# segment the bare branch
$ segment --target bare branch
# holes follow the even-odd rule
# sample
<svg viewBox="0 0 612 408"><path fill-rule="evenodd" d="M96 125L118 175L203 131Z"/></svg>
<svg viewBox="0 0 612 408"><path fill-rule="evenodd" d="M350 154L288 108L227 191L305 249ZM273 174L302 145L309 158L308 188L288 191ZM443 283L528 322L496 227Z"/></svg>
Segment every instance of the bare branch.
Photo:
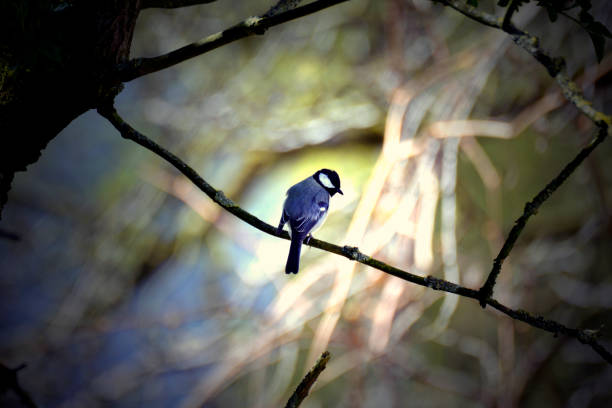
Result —
<svg viewBox="0 0 612 408"><path fill-rule="evenodd" d="M500 20L493 15L481 11L463 2L455 0L437 0L453 8L469 18L487 26L500 29L510 34L514 42L525 50L546 68L549 73L557 82L567 100L571 102L600 129L598 134L587 147L583 148L572 161L565 166L558 175L537 194L534 199L526 204L523 214L516 221L494 262L491 270L485 283L479 291L480 306L484 307L488 304L487 300L492 296L497 278L501 271L503 262L510 252L530 217L535 214L543 202L547 200L556 189L562 185L565 181L584 160L612 131L612 117L593 108L592 103L585 99L578 85L570 79L567 73L564 59L560 57L553 57L540 47L538 38L516 27L511 21L512 14L516 8L516 1L513 0L504 18Z"/></svg>
<svg viewBox="0 0 612 408"><path fill-rule="evenodd" d="M167 9L178 8L196 5L211 3L217 0L141 0L140 5L141 9L154 8L162 8Z"/></svg>
<svg viewBox="0 0 612 408"><path fill-rule="evenodd" d="M530 54L547 69L550 75L555 78L558 84L561 88L566 99L573 103L576 107L599 127L606 126L609 128L612 124L612 117L594 109L591 102L585 99L578 85L569 78L566 71L564 58L558 57L553 57L540 47L540 40L536 37L518 28L510 21L503 25L503 19L495 17L495 16L481 11L463 2L456 0L433 0L440 2L453 8L471 19L487 26L503 30L508 33L516 44L525 50Z"/></svg>
<svg viewBox="0 0 612 408"><path fill-rule="evenodd" d="M567 164L555 178L551 181L530 201L526 203L523 213L516 221L501 249L494 261L492 269L485 283L480 290L480 304L484 307L487 303L484 301L492 295L493 289L505 258L509 255L515 243L525 226L528 220L532 215L536 214L539 208L565 181L591 153L600 143L604 141L608 134L608 127L602 127L599 131L598 135L584 148L578 153L574 159Z"/></svg>
<svg viewBox="0 0 612 408"><path fill-rule="evenodd" d="M6 239L12 241L19 241L20 239L19 235L13 232L2 229L0 229L0 239Z"/></svg>
<svg viewBox="0 0 612 408"><path fill-rule="evenodd" d="M190 59L229 43L255 34L262 35L269 28L316 12L347 0L318 0L305 5L277 13L273 11L274 7L264 15L257 17L251 17L227 29L165 54L150 58L137 58L119 66L117 76L123 82L127 82L150 73L156 72Z"/></svg>
<svg viewBox="0 0 612 408"><path fill-rule="evenodd" d="M507 10L502 22L502 27L505 31L509 29L511 26L512 15L518 10L518 8L520 0L511 0L511 2L507 9Z"/></svg>
<svg viewBox="0 0 612 408"><path fill-rule="evenodd" d="M290 239L288 233L284 230L278 233L277 229L244 210L226 196L221 190L217 190L205 181L201 176L179 158L167 150L133 128L122 119L112 105L98 107L98 112L110 122L120 133L122 137L133 141L158 155L170 163L220 206L240 219L263 232L284 239ZM436 290L452 293L475 300L481 300L480 292L448 281L430 276L424 277L405 271L385 263L360 252L357 247L345 246L341 247L331 243L312 238L306 245L339 255L369 266L409 282ZM484 302L512 318L557 335L562 334L573 337L590 346L606 361L612 365L612 356L597 340L598 332L590 330L572 329L554 321L545 319L539 316L534 316L524 311L512 309L487 296Z"/></svg>
<svg viewBox="0 0 612 408"><path fill-rule="evenodd" d="M330 353L325 350L311 370L305 376L289 399L284 408L297 408L308 395L310 389L316 381L321 373L325 369L330 357Z"/></svg>
<svg viewBox="0 0 612 408"><path fill-rule="evenodd" d="M0 392L3 392L7 390L11 390L18 396L20 400L23 405L29 408L36 408L37 406L27 391L22 388L18 381L17 374L20 370L26 367L26 365L22 364L16 368L11 369L0 363Z"/></svg>

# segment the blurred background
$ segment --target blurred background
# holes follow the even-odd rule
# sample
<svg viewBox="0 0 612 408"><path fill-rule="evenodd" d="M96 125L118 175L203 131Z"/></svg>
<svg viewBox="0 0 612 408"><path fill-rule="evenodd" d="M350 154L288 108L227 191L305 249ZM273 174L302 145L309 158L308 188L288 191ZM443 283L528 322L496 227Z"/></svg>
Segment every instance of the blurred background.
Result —
<svg viewBox="0 0 612 408"><path fill-rule="evenodd" d="M287 277L283 271L290 242L265 235L223 211L160 158L123 138L93 110L76 120L51 142L38 162L16 176L0 226L19 239L0 238L0 362L12 368L27 362L18 379L41 407L266 407L281 406L323 350L330 350L332 358L303 407L603 407L612 399L612 367L580 342L532 328L467 299L428 290L317 249L303 248L301 273ZM421 275L431 274L475 289L481 286L507 233L525 205L594 135L594 125L566 102L544 68L500 31L487 28L427 0L352 1L269 30L265 35L238 41L182 64L128 83L116 102L118 111L129 123L182 158L212 184L260 219L277 226L286 189L324 166L339 172L345 196L334 196L328 220L315 237L359 249L390 264ZM574 327L597 329L605 323L603 344L612 349L612 267L610 215L612 141L605 141L531 220L504 267L494 294L499 301ZM131 56L154 56L221 30L249 16L266 12L272 1L218 2L175 10L145 10L139 18ZM562 17L553 25L536 5L528 5L516 17L516 24L541 37L544 48L567 59L569 71L597 108L610 113L612 105L612 55L609 47L599 65L588 35L576 24ZM612 2L595 1L593 15L611 28ZM0 405L21 406L10 392L0 397ZM481 10L502 13L491 1L479 1Z"/></svg>

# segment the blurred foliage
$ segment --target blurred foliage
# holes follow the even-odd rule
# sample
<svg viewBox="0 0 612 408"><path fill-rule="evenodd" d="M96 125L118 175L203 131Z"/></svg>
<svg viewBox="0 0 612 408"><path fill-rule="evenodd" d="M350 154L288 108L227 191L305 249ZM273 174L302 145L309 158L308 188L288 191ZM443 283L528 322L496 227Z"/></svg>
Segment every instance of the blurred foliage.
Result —
<svg viewBox="0 0 612 408"><path fill-rule="evenodd" d="M19 380L41 406L161 406L280 406L324 348L333 356L303 407L436 406L538 406L599 407L610 401L612 371L595 353L577 342L552 336L479 307L475 302L426 290L314 249L304 248L301 273L290 279L283 272L289 242L264 235L223 212L158 157L121 139L106 122L91 111L74 122L49 145L40 161L17 177L0 228L18 234L20 241L0 240L0 361L9 367L27 362ZM524 206L592 136L594 126L565 101L546 71L502 33L481 26L428 0L356 0L271 29L263 36L233 43L175 67L130 82L118 97L117 108L128 122L181 157L212 184L261 219L277 224L286 188L324 166L339 171L345 195L332 199L330 216L316 237L352 246L399 267L456 281L473 288L480 287L505 236ZM495 293L501 302L577 327L597 328L612 318L610 199L612 178L608 163L612 148L606 141L531 220L504 267ZM268 9L271 2L221 2L175 10L146 10L140 15L131 56L154 56L211 34ZM566 56L569 71L600 110L612 105L612 55L607 47L597 65L586 32L565 18L550 24L548 14L534 3L522 7L512 20L539 37L552 54ZM594 2L590 15L609 27L612 3ZM456 126L476 120L488 120L479 133ZM478 6L503 13L492 0ZM19 406L9 393L1 403Z"/></svg>

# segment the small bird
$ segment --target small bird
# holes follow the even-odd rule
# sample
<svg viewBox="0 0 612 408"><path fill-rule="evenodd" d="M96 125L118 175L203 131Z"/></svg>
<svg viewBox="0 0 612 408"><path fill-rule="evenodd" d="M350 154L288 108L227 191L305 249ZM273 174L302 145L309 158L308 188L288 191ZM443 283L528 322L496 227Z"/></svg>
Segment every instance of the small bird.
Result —
<svg viewBox="0 0 612 408"><path fill-rule="evenodd" d="M328 212L330 197L337 193L344 194L340 188L340 178L335 171L327 169L321 169L306 179L292 186L287 192L287 197L284 203L282 216L277 231L281 232L285 224L289 222L289 234L291 238L290 249L285 270L286 274L292 273L297 274L299 270L299 261L302 243L306 239L306 244L311 239L311 234L323 224Z"/></svg>

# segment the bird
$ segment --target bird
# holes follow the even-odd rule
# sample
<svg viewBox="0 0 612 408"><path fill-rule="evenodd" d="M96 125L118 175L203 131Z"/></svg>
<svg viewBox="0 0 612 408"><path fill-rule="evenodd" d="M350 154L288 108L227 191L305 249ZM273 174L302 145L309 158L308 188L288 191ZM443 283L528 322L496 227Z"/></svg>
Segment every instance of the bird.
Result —
<svg viewBox="0 0 612 408"><path fill-rule="evenodd" d="M330 197L337 193L343 194L338 173L333 170L323 168L319 170L309 177L299 182L288 189L277 233L280 234L285 224L289 223L289 233L291 240L290 248L285 269L285 274L298 274L299 266L301 247L305 239L307 244L312 236L311 234L323 224L328 213Z"/></svg>

